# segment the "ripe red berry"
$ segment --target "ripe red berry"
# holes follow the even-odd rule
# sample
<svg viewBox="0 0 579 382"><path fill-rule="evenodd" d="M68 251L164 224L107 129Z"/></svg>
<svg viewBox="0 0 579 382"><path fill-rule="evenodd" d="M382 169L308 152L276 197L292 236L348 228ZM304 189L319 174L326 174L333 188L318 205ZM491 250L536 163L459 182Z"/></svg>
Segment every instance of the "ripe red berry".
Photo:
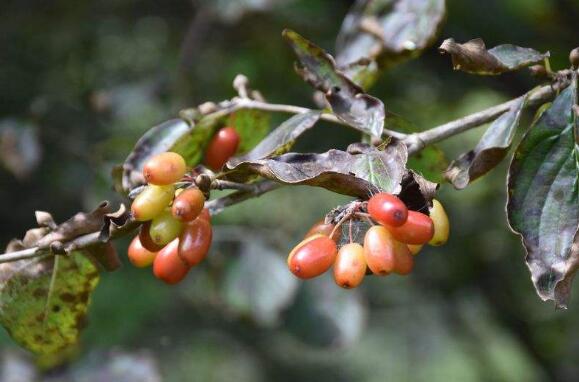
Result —
<svg viewBox="0 0 579 382"><path fill-rule="evenodd" d="M183 280L187 274L190 268L178 255L179 239L178 237L168 244L160 251L158 253L153 263L153 272L156 277L167 284L176 284Z"/></svg>
<svg viewBox="0 0 579 382"><path fill-rule="evenodd" d="M212 231L211 224L206 220L202 218L198 218L186 224L180 236L179 245L179 256L190 266L194 266L201 262L206 256L210 247L212 239Z"/></svg>
<svg viewBox="0 0 579 382"><path fill-rule="evenodd" d="M396 258L395 252L397 247L394 239L389 231L383 226L376 225L372 227L366 232L364 240L364 252L365 260L369 269L376 275L387 275L394 270Z"/></svg>
<svg viewBox="0 0 579 382"><path fill-rule="evenodd" d="M406 222L408 214L408 210L405 204L397 197L391 194L385 193L378 193L371 197L368 202L368 212L374 220L382 224L390 226L400 226Z"/></svg>
<svg viewBox="0 0 579 382"><path fill-rule="evenodd" d="M150 251L144 247L139 239L139 236L135 236L131 242L128 248L128 257L131 263L135 266L141 268L150 266L153 262L157 254L158 253Z"/></svg>
<svg viewBox="0 0 579 382"><path fill-rule="evenodd" d="M365 275L367 267L364 255L364 249L359 243L350 243L341 247L336 258L334 266L334 277L336 284L344 288L354 288L361 284Z"/></svg>
<svg viewBox="0 0 579 382"><path fill-rule="evenodd" d="M431 240L434 234L434 228L433 221L427 215L414 211L409 211L407 220L405 224L399 227L387 227L395 239L403 243L410 244L424 244Z"/></svg>
<svg viewBox="0 0 579 382"><path fill-rule="evenodd" d="M305 239L296 246L291 252L288 257L287 263L291 272L298 277L303 279L307 279L315 277L327 271L331 267L335 260L337 253L337 247L335 242L327 236L320 234L315 234Z"/></svg>
<svg viewBox="0 0 579 382"><path fill-rule="evenodd" d="M155 243L152 239L149 232L151 223L151 221L147 221L141 225L139 233L139 239L142 246L148 250L152 252L157 252L164 247Z"/></svg>
<svg viewBox="0 0 579 382"><path fill-rule="evenodd" d="M148 183L158 185L169 185L179 181L186 174L186 163L183 157L177 153L169 152L165 152L156 155L149 159L145 164L143 168L143 176Z"/></svg>
<svg viewBox="0 0 579 382"><path fill-rule="evenodd" d="M205 198L202 192L196 188L191 188L181 192L175 199L172 206L172 213L175 218L182 221L192 221L200 214L203 209Z"/></svg>
<svg viewBox="0 0 579 382"><path fill-rule="evenodd" d="M316 234L321 234L329 237L334 229L335 225L330 223L327 225L323 219L313 225L307 233L306 232L305 238L309 237ZM336 242L340 239L341 233L341 227L337 228L331 238Z"/></svg>
<svg viewBox="0 0 579 382"><path fill-rule="evenodd" d="M398 241L396 245L395 256L395 265L393 271L398 274L405 275L409 274L412 270L414 266L414 258L407 245L399 242Z"/></svg>
<svg viewBox="0 0 579 382"><path fill-rule="evenodd" d="M240 137L236 130L232 127L223 127L213 137L206 148L204 158L204 163L210 168L215 171L221 169L226 162L236 153L240 142Z"/></svg>
<svg viewBox="0 0 579 382"><path fill-rule="evenodd" d="M207 208L203 208L200 214L199 213L199 218L203 219L211 223L211 216L208 209Z"/></svg>

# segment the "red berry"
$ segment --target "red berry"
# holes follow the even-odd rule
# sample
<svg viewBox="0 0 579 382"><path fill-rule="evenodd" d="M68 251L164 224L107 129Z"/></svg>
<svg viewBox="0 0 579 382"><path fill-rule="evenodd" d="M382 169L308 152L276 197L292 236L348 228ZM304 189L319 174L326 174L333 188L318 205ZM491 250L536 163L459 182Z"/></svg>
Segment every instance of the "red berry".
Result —
<svg viewBox="0 0 579 382"><path fill-rule="evenodd" d="M211 223L211 216L209 211L207 208L203 208L203 209L199 215L199 218L203 219Z"/></svg>
<svg viewBox="0 0 579 382"><path fill-rule="evenodd" d="M334 229L335 225L329 223L327 225L323 219L313 225L307 233L306 232L305 238L309 237L315 234L321 234L329 237ZM340 239L341 233L341 227L337 228L331 238L336 242Z"/></svg>
<svg viewBox="0 0 579 382"><path fill-rule="evenodd" d="M186 174L186 163L183 157L177 153L169 152L165 152L156 155L149 159L145 164L143 168L143 176L148 183L158 185L169 185L179 181Z"/></svg>
<svg viewBox="0 0 579 382"><path fill-rule="evenodd" d="M223 127L213 137L206 148L204 158L204 163L210 168L215 171L217 171L222 168L225 163L236 153L240 142L240 137L236 130L232 127Z"/></svg>
<svg viewBox="0 0 579 382"><path fill-rule="evenodd" d="M172 209L172 213L175 218L184 221L192 221L200 214L204 206L205 198L202 192L198 189L194 188L186 189L178 195L173 202Z"/></svg>
<svg viewBox="0 0 579 382"><path fill-rule="evenodd" d="M307 279L315 277L325 272L331 267L335 260L337 253L337 247L335 242L327 236L320 234L315 234L305 239L294 248L289 255L287 260L288 266L292 273L298 277L303 279Z"/></svg>
<svg viewBox="0 0 579 382"><path fill-rule="evenodd" d="M167 284L176 284L183 280L187 274L190 268L178 255L179 239L178 237L165 246L161 251L159 251L153 263L153 272L156 277Z"/></svg>
<svg viewBox="0 0 579 382"><path fill-rule="evenodd" d="M198 218L186 224L183 231L180 236L179 249L179 256L190 266L194 266L201 262L206 256L210 247L212 239L212 231L211 224L206 220L202 218Z"/></svg>
<svg viewBox="0 0 579 382"><path fill-rule="evenodd" d="M400 226L406 222L408 214L408 210L404 203L397 197L391 194L385 193L378 193L371 197L368 202L368 212L374 220L382 224L390 226Z"/></svg>
<svg viewBox="0 0 579 382"><path fill-rule="evenodd" d="M376 225L372 227L366 232L364 240L364 253L366 262L368 267L374 274L381 275L387 275L394 270L396 258L395 252L397 246L390 232L383 226Z"/></svg>
<svg viewBox="0 0 579 382"><path fill-rule="evenodd" d="M128 248L128 257L131 263L135 266L141 268L150 266L153 262L157 254L158 253L150 251L144 247L139 239L139 236L135 236L131 242Z"/></svg>
<svg viewBox="0 0 579 382"><path fill-rule="evenodd" d="M364 255L364 249L359 243L350 243L341 247L336 258L334 266L334 277L336 284L344 288L354 288L361 284L365 275L367 267Z"/></svg>
<svg viewBox="0 0 579 382"><path fill-rule="evenodd" d="M410 250L407 245L399 242L397 242L395 253L395 261L394 272L401 275L405 275L409 274L412 270L414 266L414 258Z"/></svg>
<svg viewBox="0 0 579 382"><path fill-rule="evenodd" d="M151 223L151 221L147 221L141 225L139 233L139 239L142 246L148 250L152 252L157 252L164 247L155 243L152 239L149 232Z"/></svg>
<svg viewBox="0 0 579 382"><path fill-rule="evenodd" d="M409 211L406 223L399 227L388 227L389 231L391 232L395 239L403 243L410 244L424 244L430 241L434 234L434 228L433 221L427 215L414 211Z"/></svg>

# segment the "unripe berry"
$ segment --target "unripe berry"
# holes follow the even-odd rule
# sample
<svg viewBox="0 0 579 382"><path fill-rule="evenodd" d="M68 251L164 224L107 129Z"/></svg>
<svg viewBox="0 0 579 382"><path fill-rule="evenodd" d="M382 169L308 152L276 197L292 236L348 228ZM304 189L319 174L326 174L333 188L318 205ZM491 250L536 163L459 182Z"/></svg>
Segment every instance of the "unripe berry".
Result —
<svg viewBox="0 0 579 382"><path fill-rule="evenodd" d="M337 254L337 247L335 242L327 236L320 234L315 234L305 239L294 248L289 255L287 261L290 271L299 278L306 279L312 278L322 274L328 270L334 262Z"/></svg>
<svg viewBox="0 0 579 382"><path fill-rule="evenodd" d="M151 225L149 231L151 238L156 245L165 245L180 235L183 227L183 223L173 217L170 210L166 210L151 221Z"/></svg>
<svg viewBox="0 0 579 382"><path fill-rule="evenodd" d="M407 245L399 242L397 242L395 252L395 265L393 271L398 274L403 275L407 275L412 271L414 264L414 258L409 249Z"/></svg>
<svg viewBox="0 0 579 382"><path fill-rule="evenodd" d="M175 199L172 206L172 213L175 218L182 221L192 221L200 214L203 209L205 198L202 192L196 188L191 188L181 192Z"/></svg>
<svg viewBox="0 0 579 382"><path fill-rule="evenodd" d="M240 142L240 137L236 130L232 127L224 127L219 130L210 141L205 151L204 162L208 167L215 171L217 171L222 168L225 163L236 153Z"/></svg>
<svg viewBox="0 0 579 382"><path fill-rule="evenodd" d="M437 200L433 198L433 205L429 212L430 212L430 217L433 223L434 227L434 234L432 238L429 242L430 245L435 246L439 246L444 244L447 242L449 235L449 220L445 210L441 203Z"/></svg>
<svg viewBox="0 0 579 382"><path fill-rule="evenodd" d="M139 239L139 236L135 236L131 242L128 248L128 257L131 263L135 266L141 268L150 266L153 262L157 254L158 253L150 251L144 247Z"/></svg>
<svg viewBox="0 0 579 382"><path fill-rule="evenodd" d="M422 249L424 245L415 245L409 244L408 247L412 255L417 255Z"/></svg>
<svg viewBox="0 0 579 382"><path fill-rule="evenodd" d="M180 236L179 243L179 256L190 266L194 266L201 262L206 256L210 247L212 239L212 231L211 224L206 220L200 217L186 224Z"/></svg>
<svg viewBox="0 0 579 382"><path fill-rule="evenodd" d="M336 258L334 265L334 277L336 284L344 288L354 288L361 284L365 275L367 267L364 255L364 249L359 243L350 243L341 247Z"/></svg>
<svg viewBox="0 0 579 382"><path fill-rule="evenodd" d="M186 163L183 157L177 153L169 152L165 152L156 155L149 159L145 164L143 168L143 176L148 183L156 185L169 185L179 181L186 174Z"/></svg>
<svg viewBox="0 0 579 382"><path fill-rule="evenodd" d="M153 272L156 277L168 284L175 284L183 280L187 274L190 268L178 255L179 239L177 238L168 244L160 251L158 253L153 263Z"/></svg>
<svg viewBox="0 0 579 382"><path fill-rule="evenodd" d="M131 206L131 211L135 220L140 221L147 221L153 219L162 212L169 205L173 198L174 192L174 185L159 186L153 185L148 185L134 200Z"/></svg>
<svg viewBox="0 0 579 382"><path fill-rule="evenodd" d="M406 244L424 244L431 240L434 234L434 226L432 220L427 215L414 211L408 211L408 218L405 224L399 227L388 227L394 238L399 241Z"/></svg>
<svg viewBox="0 0 579 382"><path fill-rule="evenodd" d="M141 225L139 232L139 239L142 246L148 250L152 252L157 252L163 248L163 245L159 245L155 243L152 239L150 235L150 228L151 222L147 221Z"/></svg>
<svg viewBox="0 0 579 382"><path fill-rule="evenodd" d="M390 232L383 226L376 225L371 227L366 233L364 239L364 255L367 266L374 274L383 276L391 273L394 269L396 259L395 252L396 248L395 241Z"/></svg>
<svg viewBox="0 0 579 382"><path fill-rule="evenodd" d="M309 237L316 234L321 234L326 236L330 236L336 225L329 223L327 225L323 219L313 225L307 233L306 232L305 238ZM337 228L331 238L336 242L340 239L341 233L341 227Z"/></svg>
<svg viewBox="0 0 579 382"><path fill-rule="evenodd" d="M382 224L390 226L401 226L406 222L408 214L408 210L405 204L397 197L391 194L385 193L378 193L371 197L368 202L368 212L374 220Z"/></svg>

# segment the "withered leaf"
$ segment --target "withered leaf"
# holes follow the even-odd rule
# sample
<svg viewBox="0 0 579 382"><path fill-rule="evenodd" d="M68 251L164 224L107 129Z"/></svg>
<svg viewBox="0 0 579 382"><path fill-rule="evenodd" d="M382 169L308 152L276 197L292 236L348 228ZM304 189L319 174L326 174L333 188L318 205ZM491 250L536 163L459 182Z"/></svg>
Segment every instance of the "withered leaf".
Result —
<svg viewBox="0 0 579 382"><path fill-rule="evenodd" d="M517 70L521 68L539 63L549 56L549 52L545 53L541 53L531 48L525 48L510 44L499 45L487 51L484 41L479 38L471 40L463 44L457 43L451 38L444 40L438 50L443 54L447 53L451 55L454 70L459 70L473 74L486 75L497 75L506 72Z"/></svg>
<svg viewBox="0 0 579 382"><path fill-rule="evenodd" d="M324 93L327 100L337 117L352 127L372 136L380 137L383 131L385 110L383 103L378 99L364 93L362 89L337 69L333 58L318 46L295 32L287 29L282 33L285 39L293 49L299 61L296 67L298 74L307 82Z"/></svg>
<svg viewBox="0 0 579 382"><path fill-rule="evenodd" d="M510 109L494 121L486 131L474 149L463 154L457 159L451 163L445 173L445 177L451 182L456 189L464 189L469 183L482 176L495 167L503 160L511 146L513 138L516 132L525 104L525 98L521 97L513 105Z"/></svg>

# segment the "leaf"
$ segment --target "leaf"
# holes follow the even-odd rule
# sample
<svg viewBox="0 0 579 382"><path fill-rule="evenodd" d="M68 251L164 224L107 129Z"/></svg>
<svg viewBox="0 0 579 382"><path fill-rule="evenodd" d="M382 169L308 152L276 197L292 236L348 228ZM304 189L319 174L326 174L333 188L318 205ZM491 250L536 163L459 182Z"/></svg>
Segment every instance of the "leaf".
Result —
<svg viewBox="0 0 579 382"><path fill-rule="evenodd" d="M434 182L440 183L443 179L443 172L448 167L448 162L444 153L437 145L430 145L425 147L419 152L409 157L407 167L412 169L421 174L428 179ZM394 113L387 111L385 121L385 128L391 130L408 134L416 133L420 131L413 123Z"/></svg>
<svg viewBox="0 0 579 382"><path fill-rule="evenodd" d="M453 185L457 189L464 189L469 183L482 176L495 167L503 160L509 150L521 118L522 112L525 106L525 98L521 96L512 106L509 110L496 119L486 131L474 149L463 154L456 160L452 162L446 171L445 176Z"/></svg>
<svg viewBox="0 0 579 382"><path fill-rule="evenodd" d="M231 180L242 181L253 175L259 175L283 184L319 186L338 193L365 198L374 192L383 191L393 193L398 193L403 176L406 172L405 165L407 158L407 150L404 144L397 142L386 146L385 150L379 150L369 146L365 146L365 151L353 154L338 150L331 150L322 154L306 154L290 153L267 159L243 162L232 168L228 176Z"/></svg>
<svg viewBox="0 0 579 382"><path fill-rule="evenodd" d="M361 334L366 324L367 310L360 296L359 291L353 290L346 290L336 287L330 275L326 275L303 283L295 303L289 310L286 316L286 325L291 332L306 343L319 346L344 346L353 343Z"/></svg>
<svg viewBox="0 0 579 382"><path fill-rule="evenodd" d="M336 60L339 67L343 68L345 74L366 89L370 87L378 76L380 70L391 66L410 58L415 57L434 42L444 21L446 9L444 0L358 0L345 18L339 33L336 44ZM367 63L365 65L355 63Z"/></svg>
<svg viewBox="0 0 579 382"><path fill-rule="evenodd" d="M232 158L227 165L229 167L234 167L242 162L256 160L270 157L276 155L280 155L288 151L293 145L298 137L316 124L321 115L321 111L311 111L296 115L287 120L274 130L260 142L249 152L242 156Z"/></svg>
<svg viewBox="0 0 579 382"><path fill-rule="evenodd" d="M520 47L511 44L499 45L487 51L484 41L479 38L471 40L463 44L456 43L452 38L444 40L438 50L443 54L447 53L451 55L454 70L461 70L468 73L483 75L497 75L506 72L517 70L521 68L539 63L549 56L549 52L545 53L541 53L533 49Z"/></svg>
<svg viewBox="0 0 579 382"><path fill-rule="evenodd" d="M579 149L577 131L579 127L579 121L572 111L577 96L576 79L572 85L563 90L547 110L543 112L521 141L515 153L509 169L507 210L509 223L514 232L520 235L527 253L526 259L536 291L543 300L554 300L557 306L565 307L569 297L569 280L579 264L576 241L579 224L579 168L578 161Z"/></svg>
<svg viewBox="0 0 579 382"><path fill-rule="evenodd" d="M232 263L227 271L223 284L223 297L225 302L239 313L250 316L262 325L271 327L279 322L280 314L293 300L298 288L298 280L289 273L285 262L278 252L269 247L262 241L253 239L244 242L240 254Z"/></svg>
<svg viewBox="0 0 579 382"><path fill-rule="evenodd" d="M303 79L317 89L323 92L334 113L338 118L352 127L372 136L380 137L383 131L385 110L382 102L378 99L364 93L362 89L343 74L337 70L333 58L322 49L293 31L287 29L282 32L285 39L293 49L299 61L295 69Z"/></svg>
<svg viewBox="0 0 579 382"><path fill-rule="evenodd" d="M235 128L240 137L240 142L238 150L238 153L245 153L252 149L261 142L263 138L267 135L270 129L270 114L259 110L242 109L230 114L227 125Z"/></svg>
<svg viewBox="0 0 579 382"><path fill-rule="evenodd" d="M0 264L0 322L14 340L27 349L38 354L52 354L63 350L77 342L80 332L84 326L91 293L95 288L99 279L98 271L92 263L79 252L74 252L69 255L29 259Z"/></svg>

